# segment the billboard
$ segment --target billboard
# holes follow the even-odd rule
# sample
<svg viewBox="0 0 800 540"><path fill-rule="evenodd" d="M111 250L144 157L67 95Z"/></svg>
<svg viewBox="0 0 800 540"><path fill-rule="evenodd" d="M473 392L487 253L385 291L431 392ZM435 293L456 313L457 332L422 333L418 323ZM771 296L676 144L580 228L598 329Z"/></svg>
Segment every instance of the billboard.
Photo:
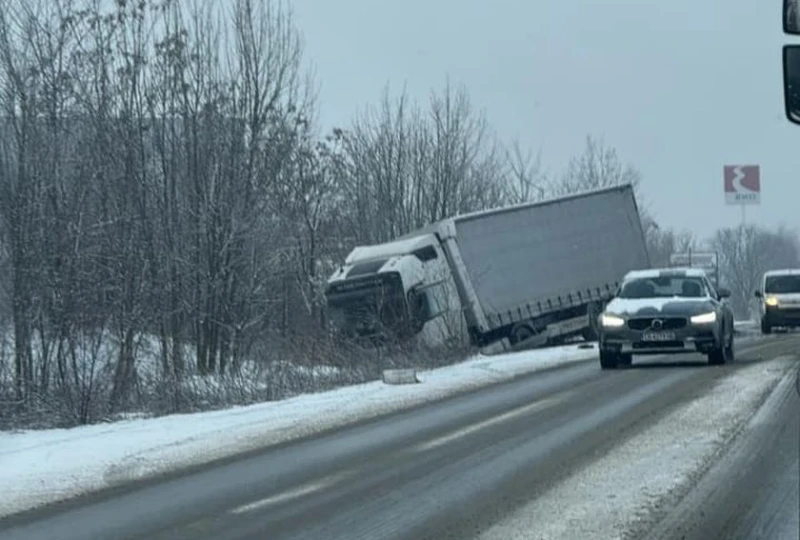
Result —
<svg viewBox="0 0 800 540"><path fill-rule="evenodd" d="M758 165L725 165L723 170L724 182L724 189L726 204L733 205L760 204L760 171Z"/></svg>

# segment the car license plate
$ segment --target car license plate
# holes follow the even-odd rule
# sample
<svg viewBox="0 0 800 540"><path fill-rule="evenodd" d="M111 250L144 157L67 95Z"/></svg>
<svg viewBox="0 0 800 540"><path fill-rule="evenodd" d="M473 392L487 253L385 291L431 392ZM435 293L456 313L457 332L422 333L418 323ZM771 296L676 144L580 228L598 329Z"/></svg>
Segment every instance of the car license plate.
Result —
<svg viewBox="0 0 800 540"><path fill-rule="evenodd" d="M660 342L673 341L677 338L674 332L647 332L642 335L642 340L649 342Z"/></svg>

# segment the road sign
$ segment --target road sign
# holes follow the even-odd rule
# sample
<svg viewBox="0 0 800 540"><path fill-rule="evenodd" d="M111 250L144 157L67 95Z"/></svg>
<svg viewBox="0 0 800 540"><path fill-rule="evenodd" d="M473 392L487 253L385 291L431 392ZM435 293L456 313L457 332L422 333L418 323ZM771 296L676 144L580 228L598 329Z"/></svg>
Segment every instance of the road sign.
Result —
<svg viewBox="0 0 800 540"><path fill-rule="evenodd" d="M717 267L717 252L690 252L674 253L670 255L670 261L673 266L688 266L700 268L707 270L715 270Z"/></svg>
<svg viewBox="0 0 800 540"><path fill-rule="evenodd" d="M715 252L699 252L690 251L686 252L674 253L670 255L670 262L671 266L685 266L699 268L703 269L712 280L717 287L718 285L718 254Z"/></svg>
<svg viewBox="0 0 800 540"><path fill-rule="evenodd" d="M733 205L737 205L760 204L760 171L758 165L726 165L724 168L724 187L726 204Z"/></svg>

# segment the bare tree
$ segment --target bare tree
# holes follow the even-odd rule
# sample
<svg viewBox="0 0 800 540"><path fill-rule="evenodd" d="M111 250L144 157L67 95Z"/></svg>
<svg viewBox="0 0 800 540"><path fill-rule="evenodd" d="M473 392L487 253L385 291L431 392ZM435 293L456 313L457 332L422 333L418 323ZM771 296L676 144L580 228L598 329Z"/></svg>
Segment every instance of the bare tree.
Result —
<svg viewBox="0 0 800 540"><path fill-rule="evenodd" d="M464 86L454 90L448 80L442 92L431 94L429 118L433 142L430 164L431 181L426 190L425 197L428 210L428 221L435 221L454 214L495 206L503 202L504 165L497 141L490 131L487 119L483 113L475 111Z"/></svg>
<svg viewBox="0 0 800 540"><path fill-rule="evenodd" d="M404 91L395 101L385 89L379 109L369 108L358 117L350 130L345 133L346 175L342 182L346 199L353 202L353 212L348 217L350 234L365 242L385 241L413 229L454 214L495 206L505 201L505 169L499 148L484 116L474 111L466 91L462 88L455 90L448 83L441 93L432 93L428 110L424 111L409 100Z"/></svg>
<svg viewBox="0 0 800 540"><path fill-rule="evenodd" d="M508 165L508 203L515 204L536 201L545 199L548 180L546 175L543 171L541 161L541 153L533 155L531 150L523 151L517 139L506 153Z"/></svg>
<svg viewBox="0 0 800 540"><path fill-rule="evenodd" d="M0 5L0 247L9 270L0 279L7 292L14 337L12 384L0 380L0 399L17 403L12 419L29 414L64 424L92 422L133 409L161 413L226 403L200 381L234 379L245 361L256 357L268 380L261 397L306 389L279 373L276 350L298 355L284 344L300 335L305 357L329 361L309 349L323 343L323 289L329 270L354 243L383 241L443 217L534 197L538 165L518 149L514 157L501 151L484 115L474 108L465 90L448 84L423 107L385 93L381 104L358 117L349 131L336 130L324 141L315 132L313 78L303 68L302 43L287 1L143 0L110 3L103 0L9 0ZM352 366L342 382L375 376L376 365ZM353 357L353 350L319 347L332 357ZM141 352L153 339L154 365ZM239 392L235 400L253 399L251 393Z"/></svg>
<svg viewBox="0 0 800 540"><path fill-rule="evenodd" d="M662 267L670 265L671 254L685 252L698 249L699 243L693 232L687 230L677 231L672 229L662 228L656 223L652 216L645 212L640 212L642 215L641 219L646 239L651 265L655 267Z"/></svg>
<svg viewBox="0 0 800 540"><path fill-rule="evenodd" d="M557 195L569 194L587 190L597 189L624 184L631 184L638 190L641 178L641 174L633 166L622 161L613 147L607 145L603 140L587 135L584 152L580 155L571 159L565 172L557 182L551 185L551 191Z"/></svg>

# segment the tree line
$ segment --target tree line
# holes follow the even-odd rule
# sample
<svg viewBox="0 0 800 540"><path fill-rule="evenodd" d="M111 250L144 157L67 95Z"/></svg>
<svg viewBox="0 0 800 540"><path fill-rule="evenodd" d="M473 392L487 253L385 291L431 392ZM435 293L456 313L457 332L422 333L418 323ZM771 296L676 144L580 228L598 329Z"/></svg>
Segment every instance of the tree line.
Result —
<svg viewBox="0 0 800 540"><path fill-rule="evenodd" d="M585 150L556 178L543 174L539 159L518 146L503 146L464 88L445 84L424 106L385 90L376 105L363 109L348 126L319 134L314 80L303 56L302 36L283 0L212 1L137 0L8 0L0 8L0 243L3 269L1 301L8 371L0 379L0 400L14 416L46 410L65 423L91 422L159 399L160 411L192 410L205 405L188 397L182 383L188 376L236 376L247 359L278 365L285 360L309 364L332 363L333 350L326 345L323 287L329 273L354 245L381 242L449 215L624 182L639 183L639 173L599 138L588 137ZM749 260L747 271L729 271L730 280L744 291L764 260L762 237L770 239L769 255L797 259L794 234L747 229L720 232L714 240L733 266ZM694 243L693 237L658 229L644 211L649 244L656 258ZM155 336L158 385L145 391L138 359L143 335ZM280 376L270 371L270 389L259 398L278 398ZM342 383L375 376L360 363ZM313 377L291 391L318 386Z"/></svg>

